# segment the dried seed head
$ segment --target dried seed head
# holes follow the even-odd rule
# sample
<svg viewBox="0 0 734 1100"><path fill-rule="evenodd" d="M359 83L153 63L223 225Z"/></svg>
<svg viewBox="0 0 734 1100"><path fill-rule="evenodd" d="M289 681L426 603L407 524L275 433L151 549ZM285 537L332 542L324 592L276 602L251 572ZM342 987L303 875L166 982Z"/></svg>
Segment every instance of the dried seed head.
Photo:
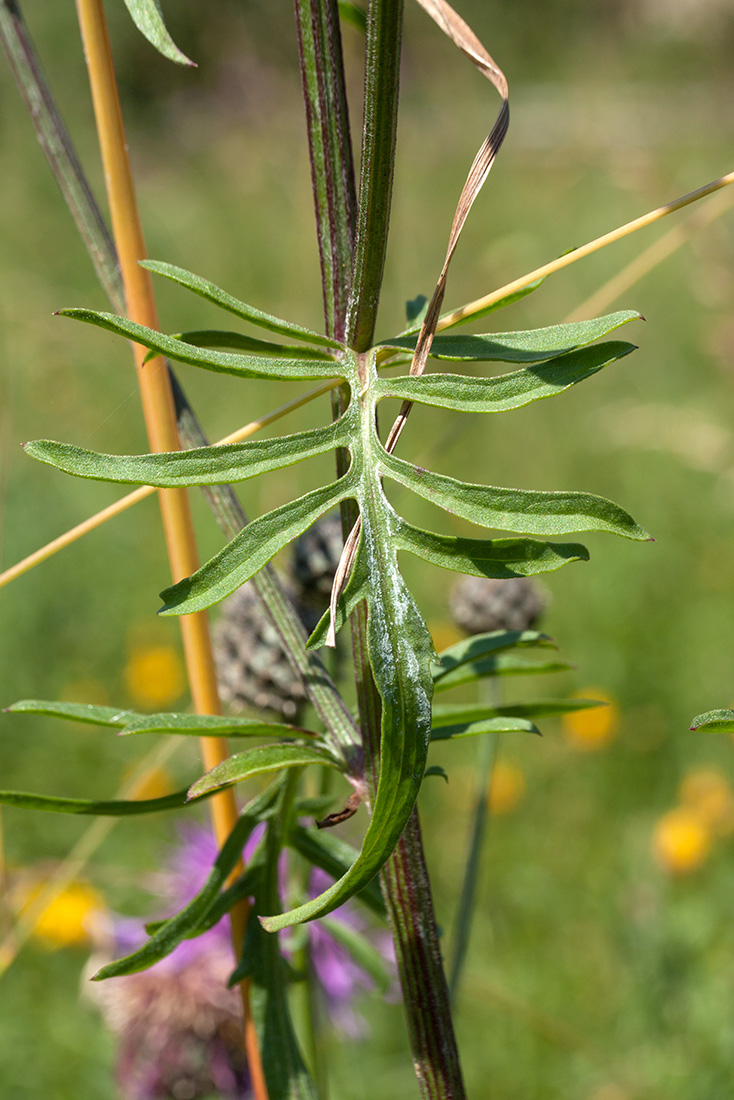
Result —
<svg viewBox="0 0 734 1100"><path fill-rule="evenodd" d="M532 627L547 604L541 589L529 579L520 577L503 580L466 576L455 585L450 596L450 611L454 622L469 634L483 633L501 629L510 630L524 630Z"/></svg>
<svg viewBox="0 0 734 1100"><path fill-rule="evenodd" d="M213 629L214 654L221 698L235 708L253 707L273 711L291 721L296 720L306 697L302 682L295 674L281 645L278 635L263 611L253 585L249 582L221 604L221 617Z"/></svg>

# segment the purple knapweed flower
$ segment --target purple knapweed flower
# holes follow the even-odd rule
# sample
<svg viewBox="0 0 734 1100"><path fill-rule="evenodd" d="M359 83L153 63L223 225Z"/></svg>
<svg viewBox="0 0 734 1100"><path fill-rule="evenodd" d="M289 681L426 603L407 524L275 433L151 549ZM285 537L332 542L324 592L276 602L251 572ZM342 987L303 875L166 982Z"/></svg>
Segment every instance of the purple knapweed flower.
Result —
<svg viewBox="0 0 734 1100"><path fill-rule="evenodd" d="M228 920L223 920L201 936L183 941L174 951L149 970L94 984L92 996L118 1040L116 1076L124 1100L197 1100L215 1093L224 1100L249 1100L251 1095L242 1042L240 991L226 987L234 966ZM322 922L314 921L308 927L312 972L323 994L327 1016L336 1031L357 1039L366 1028L353 1006L358 993L374 986L371 978ZM179 910L197 893L211 870L218 848L211 831L202 825L187 823L179 828L180 839L160 880L168 915ZM109 931L114 956L130 953L145 940L139 921L113 917ZM339 910L338 919L355 931L364 932L368 925L349 903ZM309 886L313 897L332 882L323 871L312 869ZM389 934L381 933L377 948L391 967L392 955ZM287 854L283 853L279 870L282 894L287 895ZM259 827L245 848L245 859L250 857L262 832ZM285 954L289 954L289 938L285 933L280 944Z"/></svg>

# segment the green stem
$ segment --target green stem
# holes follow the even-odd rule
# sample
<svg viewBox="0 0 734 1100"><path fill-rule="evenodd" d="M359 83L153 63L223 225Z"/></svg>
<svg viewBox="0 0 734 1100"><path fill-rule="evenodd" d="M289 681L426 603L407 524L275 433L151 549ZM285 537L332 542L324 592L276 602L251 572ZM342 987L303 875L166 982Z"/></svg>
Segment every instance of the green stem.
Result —
<svg viewBox="0 0 734 1100"><path fill-rule="evenodd" d="M396 146L403 5L403 0L371 0L368 10L365 71L364 115L358 216L354 265L347 319L347 341L356 351L366 351L372 343L386 254Z"/></svg>
<svg viewBox="0 0 734 1100"><path fill-rule="evenodd" d="M336 0L295 0L299 53L306 113L317 235L321 265L326 333L342 341L344 336L356 218L356 193L338 9Z"/></svg>
<svg viewBox="0 0 734 1100"><path fill-rule="evenodd" d="M96 202L47 83L38 57L16 0L0 0L0 40L6 52L18 88L28 108L38 140L45 154L91 259L98 277L115 309L124 312L124 293L119 265L110 233Z"/></svg>

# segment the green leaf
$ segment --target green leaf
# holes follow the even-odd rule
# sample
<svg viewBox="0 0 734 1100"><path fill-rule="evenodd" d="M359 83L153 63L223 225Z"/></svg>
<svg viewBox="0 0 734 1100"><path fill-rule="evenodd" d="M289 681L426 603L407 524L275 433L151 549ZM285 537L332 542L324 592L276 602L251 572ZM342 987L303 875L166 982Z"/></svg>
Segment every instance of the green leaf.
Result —
<svg viewBox="0 0 734 1100"><path fill-rule="evenodd" d="M159 3L155 0L123 0L135 24L147 40L165 57L177 63L189 66L196 66L174 43L164 24Z"/></svg>
<svg viewBox="0 0 734 1100"><path fill-rule="evenodd" d="M533 719L559 716L565 714L606 705L602 702L588 699L570 698L562 698L504 705L493 707L482 704L458 705L434 705L432 722L434 730L461 722L471 723L496 718L512 718Z"/></svg>
<svg viewBox="0 0 734 1100"><path fill-rule="evenodd" d="M366 30L366 13L361 7L349 0L338 0L339 15L344 22L351 24L364 33Z"/></svg>
<svg viewBox="0 0 734 1100"><path fill-rule="evenodd" d="M343 346L337 341L311 330L263 312L235 298L214 284L190 272L171 264L150 260L141 261L141 266L178 284L244 320L275 333L330 348L341 350Z"/></svg>
<svg viewBox="0 0 734 1100"><path fill-rule="evenodd" d="M536 647L556 647L551 637L543 633L531 630L519 631L499 630L466 638L443 651L439 654L440 665L433 665L433 676L435 683L454 669L466 664L475 662L488 655L508 649Z"/></svg>
<svg viewBox="0 0 734 1100"><path fill-rule="evenodd" d="M348 443L349 431L341 420L326 426L287 436L177 451L140 455L114 455L104 454L53 441L44 440L28 442L24 447L28 455L73 475L102 481L170 487L196 485L229 484L249 479L263 473L291 465Z"/></svg>
<svg viewBox="0 0 734 1100"><path fill-rule="evenodd" d="M342 377L339 362L332 358L317 359L281 358L268 359L261 356L201 350L183 341L115 315L84 309L63 309L58 315L85 322L129 339L173 360L215 372L235 375L245 378L268 378L280 380L316 380Z"/></svg>
<svg viewBox="0 0 734 1100"><path fill-rule="evenodd" d="M636 349L634 344L621 342L608 342L589 348L581 349L532 367L490 378L479 378L450 374L425 374L419 377L393 377L380 379L377 384L380 395L466 412L483 413L496 413L520 408L534 401L554 396L594 374L610 363L620 359Z"/></svg>
<svg viewBox="0 0 734 1100"><path fill-rule="evenodd" d="M260 746L232 755L209 771L192 785L189 791L189 797L194 798L230 786L253 776L279 770L283 768L317 764L334 768L339 768L338 762L325 752L304 746L288 744L281 744Z"/></svg>
<svg viewBox="0 0 734 1100"><path fill-rule="evenodd" d="M230 979L230 984L246 979L249 984L249 1000L265 1077L269 1100L317 1100L315 1088L303 1061L291 1020L288 999L289 968L282 956L278 936L267 936L257 919L251 918L248 923L240 962ZM279 884L280 857L287 823L291 818L298 773L292 773L282 783L278 802L267 824L265 836L261 843L263 860L262 873L254 903L254 914L279 912L280 907Z"/></svg>
<svg viewBox="0 0 734 1100"><path fill-rule="evenodd" d="M176 338L198 347L223 348L246 351L271 357L296 357L300 359L324 358L324 348L279 344L232 331L210 330L197 330L174 334Z"/></svg>
<svg viewBox="0 0 734 1100"><path fill-rule="evenodd" d="M135 800L90 800L74 798L60 798L19 791L0 791L0 803L22 809L30 809L56 813L115 817L134 815L180 808L186 805L188 790L182 790L159 798Z"/></svg>
<svg viewBox="0 0 734 1100"><path fill-rule="evenodd" d="M625 323L642 317L636 311L620 311L605 317L583 322L578 322L525 331L477 335L436 335L432 342L430 354L432 358L458 360L521 362L529 363L545 361L593 342ZM383 341L380 346L390 346L414 350L417 339L416 334Z"/></svg>
<svg viewBox="0 0 734 1100"><path fill-rule="evenodd" d="M212 737L263 737L292 738L317 737L315 733L297 726L260 720L226 716L167 713L149 715L134 715L126 722L121 730L120 736L148 733L158 733Z"/></svg>
<svg viewBox="0 0 734 1100"><path fill-rule="evenodd" d="M116 728L124 735L149 732L209 736L261 737L265 736L298 738L316 736L313 732L297 726L238 717L173 713L142 714L131 710L97 705L35 700L22 700L4 709L13 713L28 713L91 724Z"/></svg>
<svg viewBox="0 0 734 1100"><path fill-rule="evenodd" d="M337 482L315 490L298 499L253 520L217 554L192 575L161 592L164 603L160 614L183 614L204 609L229 595L253 576L285 545L304 531L322 515L354 491L354 480L348 474Z"/></svg>
<svg viewBox="0 0 734 1100"><path fill-rule="evenodd" d="M4 709L8 712L35 714L103 726L122 728L132 718L136 717L135 712L122 708L65 702L26 699L19 701Z"/></svg>
<svg viewBox="0 0 734 1100"><path fill-rule="evenodd" d="M690 728L692 731L702 729L708 732L730 732L734 731L734 710L723 709L706 712L695 717L692 722Z"/></svg>
<svg viewBox="0 0 734 1100"><path fill-rule="evenodd" d="M587 530L606 531L637 540L649 540L650 536L619 506L601 497L581 492L544 492L492 487L461 482L449 477L431 472L399 459L383 450L381 464L386 474L413 492L450 512L483 526L508 530L524 534L555 535Z"/></svg>
<svg viewBox="0 0 734 1100"><path fill-rule="evenodd" d="M429 633L397 569L396 553L386 528L390 517L381 495L366 493L361 499L362 528L360 545L370 579L368 629L369 652L375 682L382 700L380 775L369 824L358 859L340 880L318 897L282 915L262 918L264 927L270 932L328 914L368 883L376 875L396 846L416 800L424 774L430 736L432 684L429 667L435 656ZM374 432L374 417L369 408L370 428Z"/></svg>
<svg viewBox="0 0 734 1100"><path fill-rule="evenodd" d="M546 674L572 670L574 666L566 662L554 659L536 660L519 652L501 652L493 656L489 656L479 660L463 664L443 674L435 683L435 691L446 690L490 676Z"/></svg>
<svg viewBox="0 0 734 1100"><path fill-rule="evenodd" d="M419 529L401 520L394 538L398 549L406 550L437 566L471 575L500 579L528 576L551 571L571 562L588 560L588 551L580 544L555 544L526 539L475 540L456 536L444 536Z"/></svg>
<svg viewBox="0 0 734 1100"><path fill-rule="evenodd" d="M447 772L442 767L435 765L428 767L424 773L424 779L431 777L439 777L444 779L447 784L449 782L449 778Z"/></svg>
<svg viewBox="0 0 734 1100"><path fill-rule="evenodd" d="M359 856L359 851L332 831L321 831L296 824L291 829L287 839L288 845L298 852L310 863L323 870L336 880L344 876ZM356 896L384 920L386 916L385 905L377 878L373 878Z"/></svg>
<svg viewBox="0 0 734 1100"><path fill-rule="evenodd" d="M434 726L431 736L432 741L445 740L487 733L524 732L540 735L540 731L530 720L519 717L505 716L479 718L474 721L463 721Z"/></svg>
<svg viewBox="0 0 734 1100"><path fill-rule="evenodd" d="M474 310L466 315L461 316L450 324L445 324L445 318L459 311L455 309L448 314L442 315L439 321L439 328L444 331L479 319L509 306L522 299L536 290L544 283L546 277L542 277L513 292L509 293L482 309Z"/></svg>
<svg viewBox="0 0 734 1100"><path fill-rule="evenodd" d="M241 857L242 849L251 832L271 806L279 791L279 784L275 783L258 797L252 800L244 810L218 855L211 872L202 888L183 910L164 924L141 948L127 956L103 967L94 976L94 981L137 972L148 968L172 952L192 930L200 926L216 902L229 875Z"/></svg>

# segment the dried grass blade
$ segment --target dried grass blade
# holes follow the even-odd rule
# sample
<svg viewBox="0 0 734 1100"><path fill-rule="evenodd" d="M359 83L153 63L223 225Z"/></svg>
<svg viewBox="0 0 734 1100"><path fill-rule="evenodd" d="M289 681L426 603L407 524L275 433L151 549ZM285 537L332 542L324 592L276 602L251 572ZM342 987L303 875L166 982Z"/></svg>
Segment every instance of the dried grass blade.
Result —
<svg viewBox="0 0 734 1100"><path fill-rule="evenodd" d="M508 85L504 74L471 29L444 0L418 0L418 2L444 32L494 86L502 97L502 104L492 130L481 146L470 169L456 208L443 265L418 338L409 373L416 376L423 374L439 318L444 296L449 266L470 210L486 179L504 139L509 125ZM411 407L410 402L405 402L387 438L386 449L392 452L402 431Z"/></svg>

